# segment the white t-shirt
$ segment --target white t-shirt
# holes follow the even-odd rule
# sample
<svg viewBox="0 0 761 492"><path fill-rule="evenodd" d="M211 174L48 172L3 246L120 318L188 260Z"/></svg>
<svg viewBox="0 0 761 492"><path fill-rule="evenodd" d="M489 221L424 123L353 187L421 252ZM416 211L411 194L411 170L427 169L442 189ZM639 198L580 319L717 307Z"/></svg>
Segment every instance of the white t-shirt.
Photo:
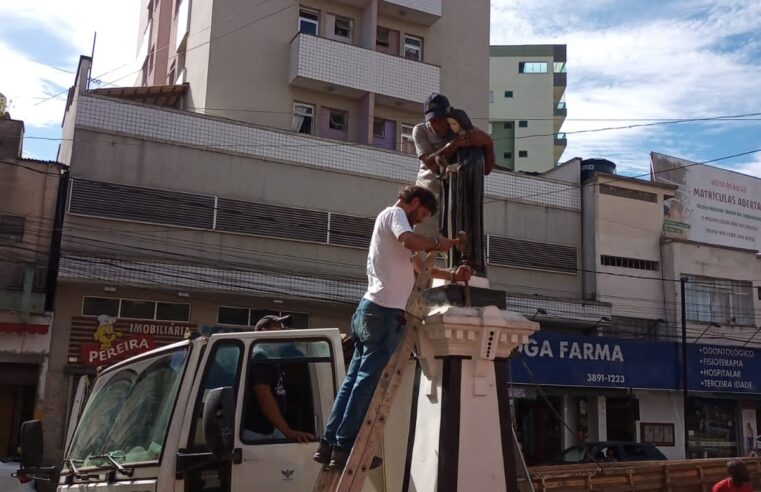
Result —
<svg viewBox="0 0 761 492"><path fill-rule="evenodd" d="M403 209L392 205L380 212L376 219L369 249L367 264L368 290L363 297L374 303L387 308L405 309L408 298L414 286L414 267L412 261L413 252L406 248L398 239L404 232L412 232L412 228Z"/></svg>

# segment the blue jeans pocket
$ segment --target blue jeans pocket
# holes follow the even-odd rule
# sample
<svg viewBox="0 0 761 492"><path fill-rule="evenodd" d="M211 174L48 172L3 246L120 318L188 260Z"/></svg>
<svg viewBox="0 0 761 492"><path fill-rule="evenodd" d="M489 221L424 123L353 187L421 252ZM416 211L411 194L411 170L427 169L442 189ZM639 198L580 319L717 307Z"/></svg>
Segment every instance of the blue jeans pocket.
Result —
<svg viewBox="0 0 761 492"><path fill-rule="evenodd" d="M388 335L388 328L385 324L383 315L378 314L365 311L358 314L358 338L363 343L381 343Z"/></svg>

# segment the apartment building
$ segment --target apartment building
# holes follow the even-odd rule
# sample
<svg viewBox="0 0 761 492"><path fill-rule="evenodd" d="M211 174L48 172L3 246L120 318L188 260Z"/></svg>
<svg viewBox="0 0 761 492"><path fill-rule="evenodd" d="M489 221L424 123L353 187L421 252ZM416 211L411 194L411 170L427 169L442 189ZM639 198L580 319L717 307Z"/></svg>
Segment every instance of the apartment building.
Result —
<svg viewBox="0 0 761 492"><path fill-rule="evenodd" d="M567 145L565 134L560 131L567 114L565 99L566 79L566 45L495 45L490 47L489 104L489 129L495 144L496 165L500 168L514 171L545 172L557 165Z"/></svg>
<svg viewBox="0 0 761 492"><path fill-rule="evenodd" d="M142 85L190 84L185 107L193 111L346 142L371 145L388 150L414 152L410 138L412 126L421 121L422 103L431 92L443 92L457 106L485 119L488 63L489 1L461 2L450 0L319 0L300 2L248 2L243 0L196 2L181 0L174 2L149 1L143 8L139 57L143 60Z"/></svg>
<svg viewBox="0 0 761 492"><path fill-rule="evenodd" d="M53 279L49 274L54 267L56 207L64 167L57 162L22 157L23 121L0 117L0 459L16 455L21 422L37 417L41 414L51 336Z"/></svg>

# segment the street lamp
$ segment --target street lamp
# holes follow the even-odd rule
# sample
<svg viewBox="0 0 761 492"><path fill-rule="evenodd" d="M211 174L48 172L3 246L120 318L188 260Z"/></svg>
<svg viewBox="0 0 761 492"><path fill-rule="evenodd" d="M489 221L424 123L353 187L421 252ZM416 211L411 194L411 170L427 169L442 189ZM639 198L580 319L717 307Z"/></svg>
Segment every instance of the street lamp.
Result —
<svg viewBox="0 0 761 492"><path fill-rule="evenodd" d="M684 443L685 459L689 459L689 453L687 417L688 383L687 366L687 341L686 318L686 284L688 281L687 277L681 277L680 282L681 306L682 340L681 346L682 358L683 413L683 421Z"/></svg>

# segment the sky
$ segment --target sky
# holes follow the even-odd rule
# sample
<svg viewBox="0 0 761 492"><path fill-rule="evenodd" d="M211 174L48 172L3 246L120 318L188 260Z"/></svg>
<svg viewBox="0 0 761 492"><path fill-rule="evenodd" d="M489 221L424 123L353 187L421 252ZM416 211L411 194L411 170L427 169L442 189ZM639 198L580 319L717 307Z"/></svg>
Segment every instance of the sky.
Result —
<svg viewBox="0 0 761 492"><path fill-rule="evenodd" d="M566 44L568 54L566 100L568 111L563 129L569 142L561 161L577 156L606 158L616 163L621 174L640 175L648 172L650 151L702 162L761 148L761 2L757 0L583 0L492 0L491 44ZM11 101L9 110L14 118L26 121L25 155L32 158L55 159L67 88L72 84L79 56L92 52L93 36L97 31L92 87L132 85L136 78L138 15L144 0L4 0L0 18L0 56L3 66L0 89ZM761 177L761 152L712 164ZM598 129L694 118L712 118L707 121L660 124L602 131ZM719 119L715 117L751 114L760 114L746 118Z"/></svg>

